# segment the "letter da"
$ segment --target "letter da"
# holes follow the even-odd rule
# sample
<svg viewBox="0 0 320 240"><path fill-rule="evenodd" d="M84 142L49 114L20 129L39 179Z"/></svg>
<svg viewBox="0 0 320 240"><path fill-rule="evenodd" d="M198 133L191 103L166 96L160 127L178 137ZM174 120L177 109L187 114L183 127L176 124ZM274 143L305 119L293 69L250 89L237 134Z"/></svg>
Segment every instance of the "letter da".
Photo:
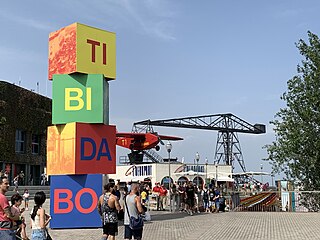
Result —
<svg viewBox="0 0 320 240"><path fill-rule="evenodd" d="M80 151L81 155L80 156L80 160L91 160L95 157L96 149L96 144L93 139L89 138L83 137L81 139ZM90 155L85 155L85 149L86 145L88 148L88 144L90 144L92 148L92 151Z"/></svg>
<svg viewBox="0 0 320 240"><path fill-rule="evenodd" d="M109 149L107 139L103 138L102 139L99 149L98 156L97 155L97 160L101 160L99 159L103 156L107 156L109 161L112 161L111 155ZM105 152L103 152L103 149L105 149Z"/></svg>

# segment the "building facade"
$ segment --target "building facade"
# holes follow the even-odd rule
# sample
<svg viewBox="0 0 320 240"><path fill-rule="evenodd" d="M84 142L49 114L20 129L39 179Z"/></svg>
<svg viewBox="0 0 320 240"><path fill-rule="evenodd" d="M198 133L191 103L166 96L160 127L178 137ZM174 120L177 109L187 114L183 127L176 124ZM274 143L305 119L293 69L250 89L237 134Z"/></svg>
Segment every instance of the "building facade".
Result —
<svg viewBox="0 0 320 240"><path fill-rule="evenodd" d="M23 170L24 176L22 184L26 185L33 184L40 184L40 177L42 172L44 172L46 164L46 131L51 122L52 117L51 112L52 100L36 93L7 82L0 81L0 170L7 171L10 181Z"/></svg>
<svg viewBox="0 0 320 240"><path fill-rule="evenodd" d="M109 179L118 180L121 182L125 182L150 181L153 187L157 181L161 183L161 184L168 185L169 179L169 175L172 182L176 182L179 184L183 184L184 182L191 181L196 184L203 185L206 181L215 180L219 182L233 182L233 179L231 178L232 172L232 166L225 165L205 164L186 164L179 162L171 162L169 167L169 162L162 163L150 163L134 165L118 165L117 168L116 174L109 174Z"/></svg>

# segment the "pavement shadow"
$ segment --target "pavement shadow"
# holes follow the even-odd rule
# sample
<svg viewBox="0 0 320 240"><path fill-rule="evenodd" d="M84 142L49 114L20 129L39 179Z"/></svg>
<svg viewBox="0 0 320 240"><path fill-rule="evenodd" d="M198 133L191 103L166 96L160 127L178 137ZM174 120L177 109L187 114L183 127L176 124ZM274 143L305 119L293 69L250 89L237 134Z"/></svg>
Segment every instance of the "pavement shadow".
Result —
<svg viewBox="0 0 320 240"><path fill-rule="evenodd" d="M160 221L169 220L179 219L188 217L190 216L186 213L182 212L179 212L175 213L170 213L156 214L152 214L151 212L151 220L150 222Z"/></svg>
<svg viewBox="0 0 320 240"><path fill-rule="evenodd" d="M151 221L146 221L143 223L148 224L152 224L152 222L155 222L169 220L180 219L188 217L190 217L191 216L184 212L168 213L170 212L155 212L151 211L150 213L151 217ZM120 221L119 219L118 226L124 226L123 221ZM201 214L194 214L197 215L204 215L204 213L199 213Z"/></svg>

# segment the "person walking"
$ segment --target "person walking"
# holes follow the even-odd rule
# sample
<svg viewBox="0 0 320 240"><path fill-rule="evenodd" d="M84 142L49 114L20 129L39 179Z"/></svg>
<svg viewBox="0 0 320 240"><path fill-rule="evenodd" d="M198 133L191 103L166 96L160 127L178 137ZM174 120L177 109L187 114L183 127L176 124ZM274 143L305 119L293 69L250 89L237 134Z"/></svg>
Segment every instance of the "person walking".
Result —
<svg viewBox="0 0 320 240"><path fill-rule="evenodd" d="M201 193L203 202L204 210L206 212L210 212L209 205L209 190L208 190L206 185L205 184L204 188Z"/></svg>
<svg viewBox="0 0 320 240"><path fill-rule="evenodd" d="M109 183L104 186L105 193L100 196L98 203L98 211L102 219L103 227L103 235L101 239L102 240L115 240L115 237L118 233L118 211L120 211L121 207L120 208L119 200L117 196L113 194L114 190L114 186L115 187L113 183Z"/></svg>
<svg viewBox="0 0 320 240"><path fill-rule="evenodd" d="M186 207L185 201L186 195L185 191L186 187L186 183L182 183L184 184L180 184L178 188L179 198L179 207L180 209L178 210L183 211L187 210L185 209Z"/></svg>
<svg viewBox="0 0 320 240"><path fill-rule="evenodd" d="M159 200L160 206L160 210L164 211L167 205L167 196L168 192L164 185L162 184L160 188L159 196L160 198L160 202Z"/></svg>
<svg viewBox="0 0 320 240"><path fill-rule="evenodd" d="M17 194L18 193L19 179L19 175L18 175L13 179L14 186L14 190Z"/></svg>
<svg viewBox="0 0 320 240"><path fill-rule="evenodd" d="M191 181L190 180L186 188L186 203L187 207L186 209L188 210L186 210L188 214L192 216L193 214L195 198L195 189Z"/></svg>
<svg viewBox="0 0 320 240"><path fill-rule="evenodd" d="M46 227L50 221L51 219L50 215L46 214L44 208L42 208L42 206L46 200L46 196L44 192L42 191L36 193L34 197L34 202L35 206L34 207L31 214L31 225L32 231L31 236L31 240L46 240L47 238L47 234Z"/></svg>
<svg viewBox="0 0 320 240"><path fill-rule="evenodd" d="M214 191L215 198L214 196L215 208L215 212L217 213L219 212L220 204L220 198L219 200L220 196L220 192L215 186Z"/></svg>
<svg viewBox="0 0 320 240"><path fill-rule="evenodd" d="M41 184L42 186L46 185L46 174L43 172L41 175Z"/></svg>
<svg viewBox="0 0 320 240"><path fill-rule="evenodd" d="M25 175L23 171L22 170L19 174L19 180L18 178L19 184L20 185L25 185L24 179L25 181Z"/></svg>
<svg viewBox="0 0 320 240"><path fill-rule="evenodd" d="M29 206L29 199L30 195L28 189L25 189L24 192L23 196L24 202L25 211L26 210L28 210Z"/></svg>
<svg viewBox="0 0 320 240"><path fill-rule="evenodd" d="M153 194L156 195L157 203L157 211L160 210L161 210L160 205L160 195L159 197L161 186L160 188L160 183L158 182L157 181L156 186L153 187Z"/></svg>
<svg viewBox="0 0 320 240"><path fill-rule="evenodd" d="M132 239L132 237L136 240L141 240L142 238L143 227L134 230L130 228L130 217L133 217L138 218L139 214L145 213L144 212L141 203L141 201L138 190L139 190L139 185L133 182L131 186L131 190L130 194L125 197L125 204L124 211L125 209L124 218L124 228L125 226L124 233L124 238L127 240Z"/></svg>
<svg viewBox="0 0 320 240"><path fill-rule="evenodd" d="M179 210L179 203L180 205L178 198L179 200L179 196L177 188L177 184L176 182L173 184L172 185L170 194L171 198L171 203L172 211L174 212L178 210Z"/></svg>
<svg viewBox="0 0 320 240"><path fill-rule="evenodd" d="M16 240L15 231L11 229L13 220L14 221L21 220L21 216L14 216L11 212L10 206L7 198L5 195L9 188L9 182L7 177L3 175L0 179L0 239L11 240Z"/></svg>

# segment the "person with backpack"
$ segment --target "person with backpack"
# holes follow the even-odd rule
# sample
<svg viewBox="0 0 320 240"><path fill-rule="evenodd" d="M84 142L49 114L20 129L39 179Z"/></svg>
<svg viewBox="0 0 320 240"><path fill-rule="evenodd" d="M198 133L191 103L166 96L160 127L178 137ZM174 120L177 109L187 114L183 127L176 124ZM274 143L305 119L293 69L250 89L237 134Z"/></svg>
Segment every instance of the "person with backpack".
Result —
<svg viewBox="0 0 320 240"><path fill-rule="evenodd" d="M205 212L210 212L209 203L209 190L208 190L206 185L205 185L203 190L202 191L202 197L204 209Z"/></svg>
<svg viewBox="0 0 320 240"><path fill-rule="evenodd" d="M135 183L134 182L131 186L131 193L126 196L125 197L124 202L125 208L124 206L125 211L124 216L124 239L128 240L133 238L136 240L140 240L142 239L143 227L143 221L139 215L144 213L144 211L143 207L141 203L141 199L139 195L139 185ZM133 226L132 223L131 219L139 220L139 225L137 226L138 225ZM135 225L138 222L134 221Z"/></svg>
<svg viewBox="0 0 320 240"><path fill-rule="evenodd" d="M114 190L114 185L113 183L109 183L104 186L105 193L101 195L99 199L97 208L102 220L103 228L103 233L102 240L108 240L106 239L114 240L118 232L118 213L121 209L118 197L112 193Z"/></svg>

